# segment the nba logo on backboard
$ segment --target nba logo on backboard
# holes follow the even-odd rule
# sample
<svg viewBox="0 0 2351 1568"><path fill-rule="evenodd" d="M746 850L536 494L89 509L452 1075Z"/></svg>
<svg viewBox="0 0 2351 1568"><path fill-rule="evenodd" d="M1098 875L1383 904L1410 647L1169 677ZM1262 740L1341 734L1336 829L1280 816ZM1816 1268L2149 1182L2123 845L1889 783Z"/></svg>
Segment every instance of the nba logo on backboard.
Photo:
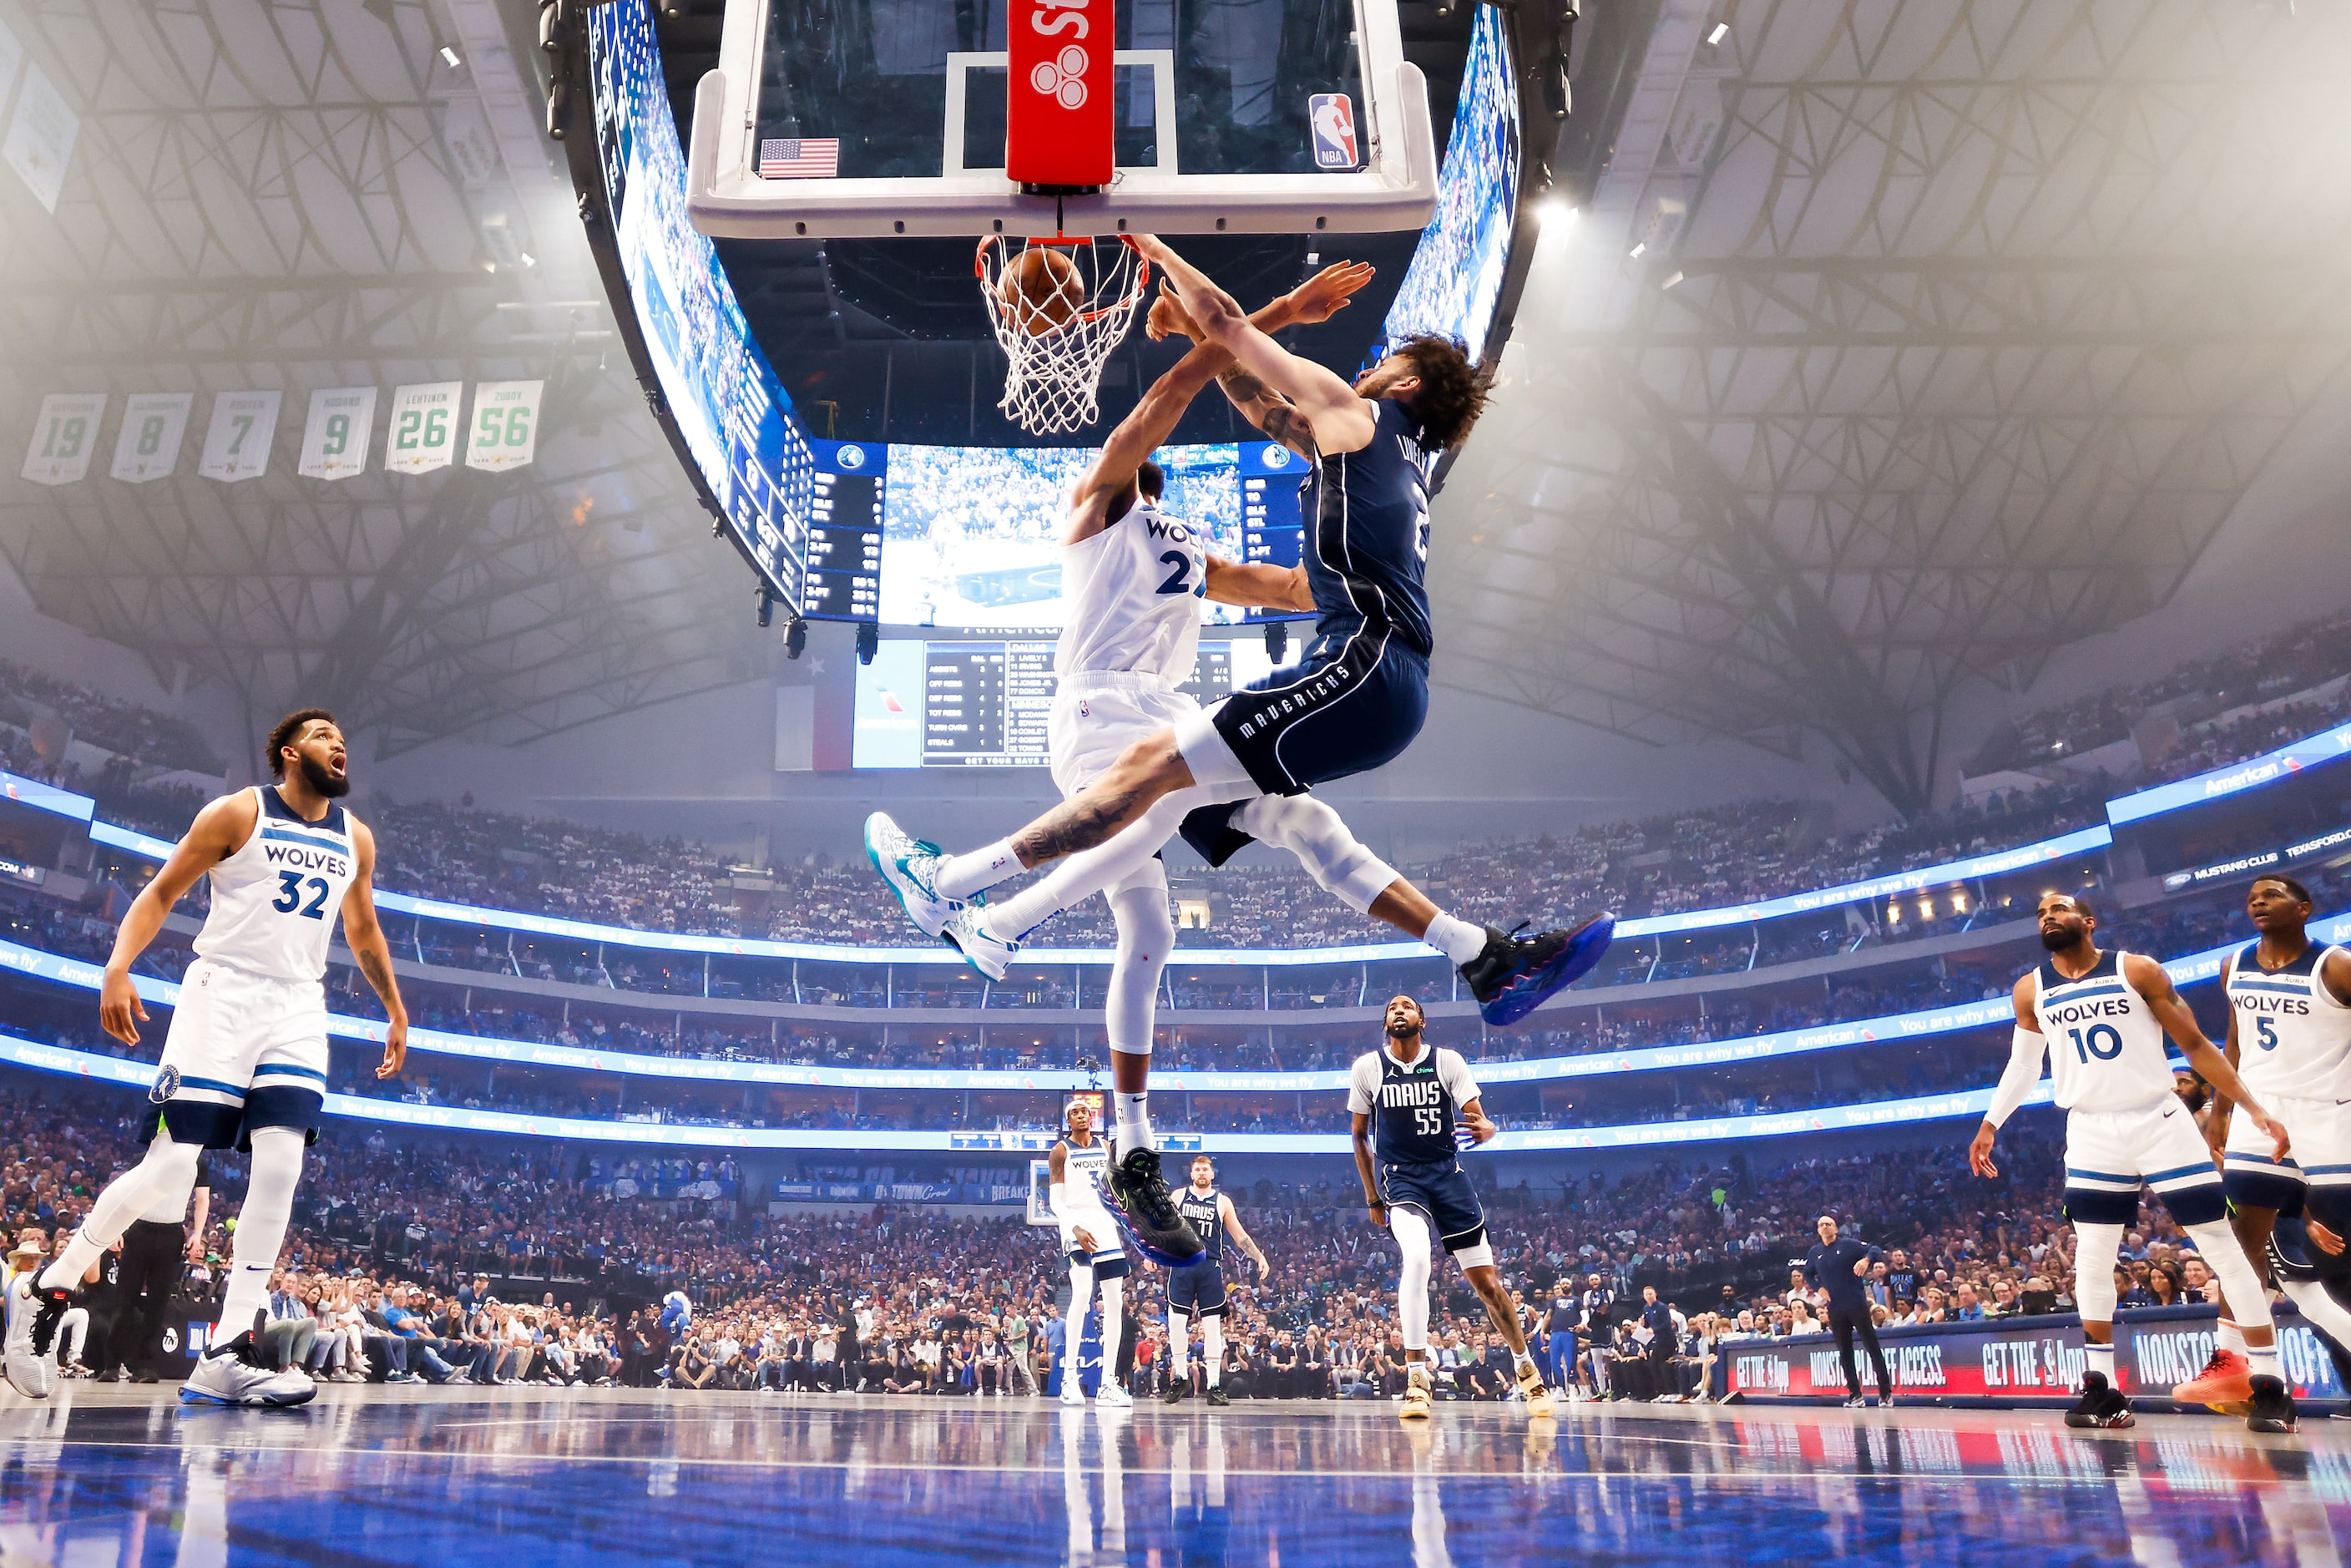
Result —
<svg viewBox="0 0 2351 1568"><path fill-rule="evenodd" d="M1358 142L1351 97L1344 93L1313 94L1310 99L1310 117L1317 168L1329 170L1353 170L1359 163Z"/></svg>

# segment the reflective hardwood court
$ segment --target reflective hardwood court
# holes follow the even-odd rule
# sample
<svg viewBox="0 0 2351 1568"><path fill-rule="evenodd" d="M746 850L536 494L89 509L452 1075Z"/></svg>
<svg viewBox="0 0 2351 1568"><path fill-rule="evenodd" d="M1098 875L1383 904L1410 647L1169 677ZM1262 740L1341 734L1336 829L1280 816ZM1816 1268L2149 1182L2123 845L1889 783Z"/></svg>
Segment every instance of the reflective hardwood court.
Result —
<svg viewBox="0 0 2351 1568"><path fill-rule="evenodd" d="M1403 1427L1388 1404L1281 1403L1066 1409L1047 1402L329 1386L311 1406L283 1413L182 1409L164 1388L68 1384L45 1406L0 1395L0 1563L110 1564L663 1563L1133 1564L1140 1568L1556 1563L2148 1564L2335 1564L2351 1549L2351 1424L2308 1417L2296 1438L2258 1438L2223 1417L2147 1416L2128 1434L2069 1433L2054 1413L1585 1406L1538 1424L1502 1406L1442 1406L1426 1428Z"/></svg>

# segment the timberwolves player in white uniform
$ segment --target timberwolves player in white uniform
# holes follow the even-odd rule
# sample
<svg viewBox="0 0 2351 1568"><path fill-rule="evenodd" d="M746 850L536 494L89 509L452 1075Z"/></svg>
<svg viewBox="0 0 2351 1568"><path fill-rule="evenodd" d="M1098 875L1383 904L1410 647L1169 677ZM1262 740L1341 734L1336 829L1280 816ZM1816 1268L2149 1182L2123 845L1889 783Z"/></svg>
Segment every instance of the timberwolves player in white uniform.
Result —
<svg viewBox="0 0 2351 1568"><path fill-rule="evenodd" d="M1116 1368L1123 1328L1123 1282L1131 1270L1114 1222L1102 1203L1101 1190L1110 1162L1109 1146L1093 1130L1093 1107L1087 1100L1074 1098L1066 1105L1066 1136L1050 1150L1049 1197L1071 1272L1071 1298L1065 1320L1061 1400L1065 1405L1081 1405L1085 1400L1077 1370L1084 1321L1097 1290L1101 1299L1101 1375L1096 1401L1105 1406L1130 1406L1133 1399L1117 1379Z"/></svg>
<svg viewBox="0 0 2351 1568"><path fill-rule="evenodd" d="M1231 1198L1216 1188L1214 1161L1203 1153L1190 1162L1188 1185L1176 1196L1176 1212L1203 1241L1201 1258L1192 1266L1171 1270L1167 1288L1168 1385L1164 1402L1178 1403L1190 1394L1186 1326L1198 1325L1202 1333L1207 1400L1212 1405L1228 1406L1230 1400L1221 1387L1222 1325L1230 1310L1223 1268L1227 1238L1255 1264L1260 1281L1270 1272L1266 1256L1240 1222Z"/></svg>
<svg viewBox="0 0 2351 1568"><path fill-rule="evenodd" d="M329 1067L323 977L338 917L354 958L381 999L390 1020L379 1078L395 1075L404 1057L407 1019L371 895L375 846L371 831L335 801L349 791L346 743L330 714L309 708L281 720L269 736L269 765L278 781L211 801L126 914L103 977L100 1022L114 1038L136 1046L145 1015L130 972L181 896L209 874L212 900L167 1032L147 1116L148 1151L141 1163L107 1186L66 1251L40 1280L45 1319L59 1315L89 1265L142 1216L183 1214L203 1149L234 1147L251 1151L249 1190L235 1232L231 1273L213 1344L180 1393L183 1402L246 1406L299 1405L315 1392L301 1373L275 1374L258 1360L252 1333L287 1225L306 1145L315 1139Z"/></svg>
<svg viewBox="0 0 2351 1568"><path fill-rule="evenodd" d="M2246 915L2261 936L2225 961L2222 978L2231 1011L2226 1053L2244 1083L2284 1126L2292 1140L2292 1155L2282 1156L2249 1117L2232 1115L2227 1097L2217 1097L2213 1115L2225 1131L2227 1191L2232 1222L2250 1256L2268 1254L2280 1285L2337 1345L2351 1350L2351 1315L2328 1294L2326 1283L2342 1280L2351 1260L2325 1245L2351 1232L2351 949L2311 943L2305 926L2314 908L2308 890L2293 876L2257 878L2247 892ZM2273 1250L2272 1233L2282 1228L2286 1240Z"/></svg>
<svg viewBox="0 0 2351 1568"><path fill-rule="evenodd" d="M2051 894L2039 905L2040 936L2049 958L2017 982L2011 1056L1969 1153L1978 1175L1997 1176L1991 1155L1996 1130L2022 1103L2051 1059L2056 1103L2067 1111L2065 1209L2077 1232L2076 1291L2086 1348L2081 1402L2066 1416L2069 1427L2119 1427L2133 1424L2127 1399L2114 1385L2113 1317L2118 1297L2113 1277L2124 1232L2137 1218L2141 1185L2151 1186L2189 1235L2223 1289L2220 1343L2203 1374L2172 1392L2179 1402L2246 1406L2253 1431L2285 1432L2294 1428L2294 1406L2281 1377L2266 1291L2227 1221L2221 1176L2191 1114L2178 1098L2164 1043L2167 1033L2181 1046L2190 1066L2269 1136L2273 1156L2286 1154L2288 1135L2250 1095L2236 1071L2204 1036L2160 964L2143 956L2101 951L2093 944L2096 918L2079 895Z"/></svg>
<svg viewBox="0 0 2351 1568"><path fill-rule="evenodd" d="M1355 1160L1372 1219L1388 1228L1401 1251L1398 1326L1407 1362L1407 1385L1399 1416L1409 1421L1429 1418L1431 1392L1426 1347L1431 1230L1461 1269L1513 1355L1518 1386L1533 1418L1554 1415L1554 1399L1528 1350L1515 1303L1499 1280L1479 1200L1460 1161L1457 1127L1474 1143L1486 1143L1499 1131L1482 1110L1480 1091L1459 1052L1426 1044L1423 1009L1412 997L1398 994L1385 1007L1383 1048L1359 1058L1353 1066L1349 1100Z"/></svg>

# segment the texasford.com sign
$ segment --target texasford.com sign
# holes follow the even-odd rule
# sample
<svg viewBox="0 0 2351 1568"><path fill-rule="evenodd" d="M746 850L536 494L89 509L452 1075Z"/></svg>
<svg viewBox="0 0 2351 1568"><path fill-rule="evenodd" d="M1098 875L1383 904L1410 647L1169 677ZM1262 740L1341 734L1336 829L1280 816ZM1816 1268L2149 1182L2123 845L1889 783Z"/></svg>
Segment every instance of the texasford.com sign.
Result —
<svg viewBox="0 0 2351 1568"><path fill-rule="evenodd" d="M1881 1343L1898 1393L1919 1396L2007 1400L2072 1400L2084 1368L2083 1336L2075 1315L2056 1315L1880 1331ZM2116 1324L2117 1378L2126 1392L2156 1398L2200 1372L2213 1347L2218 1312L2209 1306L2125 1312ZM1734 1342L1722 1346L1721 1364L1729 1390L1755 1398L1844 1397L1846 1388L1834 1341L1825 1334L1782 1340ZM2298 1315L2288 1311L2278 1318L2283 1370L2297 1398L2339 1399L2346 1396L2322 1343ZM1865 1350L1855 1347L1864 1389L1875 1389L1876 1376Z"/></svg>

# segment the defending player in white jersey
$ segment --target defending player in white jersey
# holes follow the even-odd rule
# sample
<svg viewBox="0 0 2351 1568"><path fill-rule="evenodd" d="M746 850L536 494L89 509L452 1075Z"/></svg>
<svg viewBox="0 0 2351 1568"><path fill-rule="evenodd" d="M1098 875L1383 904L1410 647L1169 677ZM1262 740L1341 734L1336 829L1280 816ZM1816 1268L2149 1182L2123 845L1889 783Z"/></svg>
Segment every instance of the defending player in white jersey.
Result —
<svg viewBox="0 0 2351 1568"><path fill-rule="evenodd" d="M2133 1424L2127 1398L2114 1385L2113 1320L2117 1301L2114 1274L2125 1229L2136 1219L2143 1183L2161 1197L2221 1285L2225 1299L2219 1346L2200 1375L2172 1391L2177 1402L2242 1406L2254 1432L2293 1431L2295 1407L2280 1374L2267 1294L2227 1221L2221 1177L2190 1113L2177 1097L2163 1042L2167 1034L2181 1046L2190 1066L2238 1105L2282 1158L2289 1146L2287 1133L2252 1096L2228 1060L2206 1039L2159 962L2094 946L2095 916L2079 895L2051 894L2039 905L2040 936L2049 957L2015 985L2012 1054L1970 1150L1970 1166L1981 1176L1999 1175L1991 1155L1997 1128L2020 1106L2051 1059L2056 1103L2067 1111L2065 1210L2076 1231L2075 1288L2085 1341L2085 1369L2081 1398L2065 1418L2073 1427L2124 1427Z"/></svg>
<svg viewBox="0 0 2351 1568"><path fill-rule="evenodd" d="M1398 994L1385 1007L1383 1047L1358 1059L1353 1066L1349 1099L1354 1158L1372 1219L1388 1228L1401 1250L1398 1325L1407 1364L1407 1385L1399 1414L1405 1421L1428 1419L1432 1389L1426 1346L1431 1232L1459 1266L1513 1356L1518 1388L1533 1419L1555 1415L1555 1398L1530 1354L1516 1304L1500 1281L1481 1205L1460 1161L1457 1129L1481 1145L1499 1131L1483 1110L1479 1089L1459 1052L1426 1044L1424 1012L1416 998Z"/></svg>
<svg viewBox="0 0 2351 1568"><path fill-rule="evenodd" d="M2270 1262L2280 1284L2313 1322L2340 1345L2351 1350L2351 1314L2328 1293L2326 1281L2340 1276L2341 1236L2351 1231L2351 949L2311 943L2305 927L2314 905L2304 884L2288 875L2256 878L2247 893L2246 914L2260 936L2224 962L2222 977L2231 1009L2226 1054L2241 1078L2286 1128L2294 1152L2282 1157L2249 1118L2232 1116L2229 1096L2216 1093L2208 1137L2225 1151L2225 1186L2232 1223L2250 1257ZM2308 1241L2291 1225L2286 1247L2273 1254L2270 1244L2281 1217L2306 1218Z"/></svg>
<svg viewBox="0 0 2351 1568"><path fill-rule="evenodd" d="M1085 1401L1077 1369L1083 1323L1098 1290L1101 1306L1099 1405L1129 1406L1134 1402L1115 1375L1123 1329L1123 1282L1131 1270L1114 1223L1102 1201L1101 1192L1110 1162L1109 1145L1093 1132L1094 1108L1088 1100L1073 1097L1065 1108L1066 1135L1050 1150L1049 1199L1059 1226L1071 1281L1071 1296L1066 1317L1062 1355L1061 1402L1073 1406Z"/></svg>
<svg viewBox="0 0 2351 1568"><path fill-rule="evenodd" d="M307 1145L315 1139L329 1067L323 976L338 916L354 959L381 999L389 1019L380 1079L396 1075L404 1058L407 1017L372 903L373 835L336 801L350 789L346 743L330 714L308 708L279 721L268 738L268 764L277 781L210 801L123 917L102 981L101 1024L110 1035L135 1046L146 1018L130 967L158 934L169 911L206 874L213 899L182 984L150 1099L148 1151L140 1164L108 1184L63 1255L41 1277L37 1354L91 1263L141 1217L183 1215L203 1149L235 1146L251 1152L248 1193L235 1231L231 1274L212 1344L180 1393L184 1403L287 1406L312 1398L316 1387L300 1372L276 1373L260 1360L253 1331L286 1230ZM7 1375L25 1393L16 1360L10 1355Z"/></svg>

